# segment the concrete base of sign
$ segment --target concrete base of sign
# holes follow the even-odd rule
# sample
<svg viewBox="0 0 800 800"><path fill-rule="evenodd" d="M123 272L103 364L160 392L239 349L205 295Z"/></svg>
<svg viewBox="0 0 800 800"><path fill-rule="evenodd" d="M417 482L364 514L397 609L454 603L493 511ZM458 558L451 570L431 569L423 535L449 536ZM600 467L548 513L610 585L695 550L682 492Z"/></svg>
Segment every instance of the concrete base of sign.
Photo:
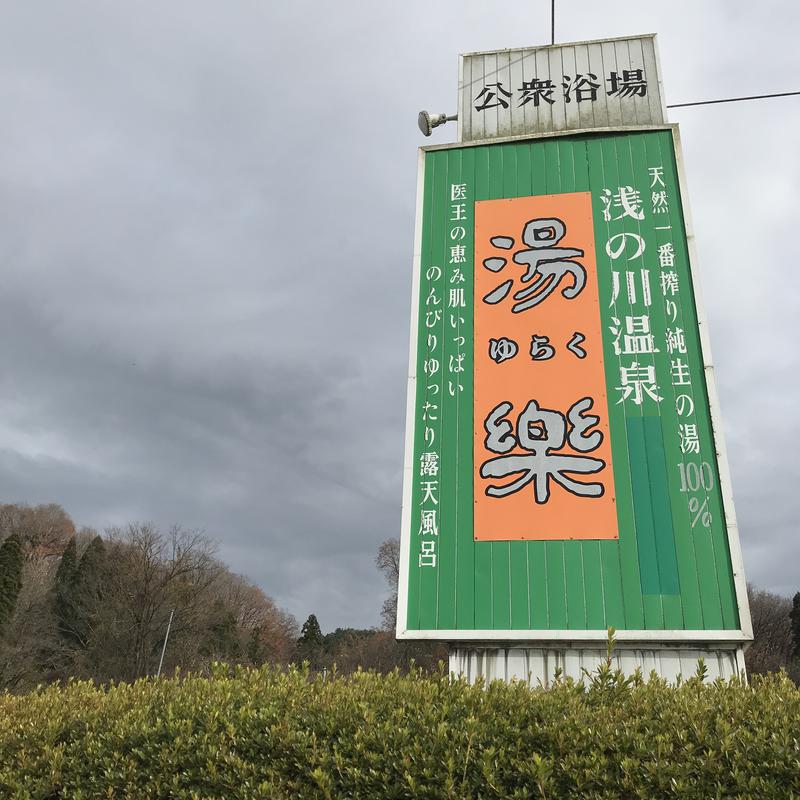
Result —
<svg viewBox="0 0 800 800"><path fill-rule="evenodd" d="M451 645L449 652L449 668L452 675L466 678L471 684L478 680L522 680L533 686L548 686L559 669L563 676L580 680L585 678L584 669L590 673L606 658L606 649L595 646L582 647L573 643L568 646L549 646L542 644L500 646L476 645ZM686 679L696 672L699 657L703 657L707 671L707 679L726 678L745 674L744 654L741 645L716 644L706 647L649 643L640 647L628 643L624 646L615 646L612 663L626 674L632 674L638 667L646 678L652 671L671 682L675 682L679 675Z"/></svg>

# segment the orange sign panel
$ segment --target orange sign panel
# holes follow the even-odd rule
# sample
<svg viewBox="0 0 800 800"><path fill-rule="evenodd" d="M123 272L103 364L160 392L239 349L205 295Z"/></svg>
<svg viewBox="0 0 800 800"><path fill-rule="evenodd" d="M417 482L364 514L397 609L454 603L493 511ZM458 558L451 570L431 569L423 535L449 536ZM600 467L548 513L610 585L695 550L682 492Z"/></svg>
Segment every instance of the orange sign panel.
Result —
<svg viewBox="0 0 800 800"><path fill-rule="evenodd" d="M476 540L618 539L618 529L601 332L598 283L590 192L482 201L475 203L474 414L474 531Z"/></svg>

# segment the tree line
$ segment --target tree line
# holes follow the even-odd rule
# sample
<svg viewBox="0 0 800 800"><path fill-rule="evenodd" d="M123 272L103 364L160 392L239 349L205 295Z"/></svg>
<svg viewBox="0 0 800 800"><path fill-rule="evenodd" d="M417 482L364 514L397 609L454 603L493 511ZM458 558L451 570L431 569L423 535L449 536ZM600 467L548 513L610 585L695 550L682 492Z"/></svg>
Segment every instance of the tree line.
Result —
<svg viewBox="0 0 800 800"><path fill-rule="evenodd" d="M215 557L215 544L202 534L175 526L166 532L144 522L107 530L103 536L88 528L77 530L67 513L58 505L37 506L1 505L0 514L0 688L21 692L39 683L75 677L106 681L131 681L155 672L170 612L175 612L163 669L206 670L215 659L257 664L269 661L284 663L292 658L299 628L291 615L279 608L263 591L229 569Z"/></svg>
<svg viewBox="0 0 800 800"><path fill-rule="evenodd" d="M162 671L206 672L215 661L253 665L308 661L313 669L353 670L362 667L383 671L408 667L412 660L421 667L432 667L447 654L443 646L395 642L393 616L384 608L384 627L372 629L338 629L324 636L313 614L301 629L294 617L248 580L231 572L216 556L216 544L203 534L176 526L164 532L148 522L107 529L102 536L90 528L78 528L60 505L0 505L0 688L20 693L40 684L72 677L93 679L98 682L135 680L157 671L168 622L173 615ZM380 558L378 565L396 588L396 571L387 573Z"/></svg>
<svg viewBox="0 0 800 800"><path fill-rule="evenodd" d="M242 576L232 573L216 556L215 543L202 534L176 526L165 532L146 522L108 529L102 536L90 528L77 529L68 514L58 505L29 506L0 504L0 690L25 691L38 684L75 677L98 681L131 681L156 673L170 614L174 613L162 671L206 672L215 660L252 665L308 662L313 670L348 672L360 668L384 672L414 665L431 670L448 657L446 644L433 642L397 642L394 637L399 571L399 541L392 537L381 544L374 562L386 579L389 592L380 612L382 627L366 629L339 628L324 635L314 613L301 625L266 594ZM783 670L800 683L800 592L794 600L749 586L748 590L755 640L745 655L750 674Z"/></svg>
<svg viewBox="0 0 800 800"><path fill-rule="evenodd" d="M790 598L748 585L748 594L753 630L754 640L745 654L748 672L753 674L775 672L784 669L795 683L800 685L800 591Z"/></svg>

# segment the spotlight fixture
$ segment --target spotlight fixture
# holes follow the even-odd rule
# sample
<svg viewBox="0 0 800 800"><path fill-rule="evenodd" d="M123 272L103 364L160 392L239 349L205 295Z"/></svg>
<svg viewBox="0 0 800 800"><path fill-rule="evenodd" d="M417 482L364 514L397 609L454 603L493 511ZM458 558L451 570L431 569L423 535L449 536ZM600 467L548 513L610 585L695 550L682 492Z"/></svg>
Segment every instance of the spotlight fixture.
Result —
<svg viewBox="0 0 800 800"><path fill-rule="evenodd" d="M449 116L445 114L430 114L425 110L421 110L418 116L418 125L421 132L427 137L431 135L433 129L449 121L457 120L457 114Z"/></svg>

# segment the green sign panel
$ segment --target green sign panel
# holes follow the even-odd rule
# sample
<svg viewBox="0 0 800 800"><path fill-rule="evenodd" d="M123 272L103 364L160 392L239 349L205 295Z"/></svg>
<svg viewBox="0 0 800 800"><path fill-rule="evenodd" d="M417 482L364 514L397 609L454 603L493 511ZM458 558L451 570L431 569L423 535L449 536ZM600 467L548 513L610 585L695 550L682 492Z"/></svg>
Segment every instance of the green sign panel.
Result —
<svg viewBox="0 0 800 800"><path fill-rule="evenodd" d="M640 639L743 639L738 611L745 600L738 542L718 429L715 436L714 388L690 262L673 127L654 130L527 139L505 144L447 146L422 152L417 232L398 635L405 638L488 639L602 638L609 625Z"/></svg>

